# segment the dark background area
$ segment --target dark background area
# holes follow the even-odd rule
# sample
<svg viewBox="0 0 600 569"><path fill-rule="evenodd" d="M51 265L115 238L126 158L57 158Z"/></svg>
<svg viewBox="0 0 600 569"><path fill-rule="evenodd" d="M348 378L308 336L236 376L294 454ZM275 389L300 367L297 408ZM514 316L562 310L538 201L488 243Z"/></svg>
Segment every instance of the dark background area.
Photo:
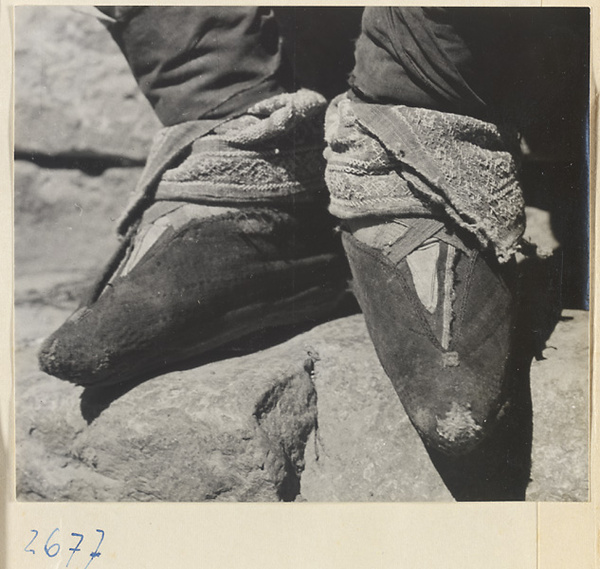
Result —
<svg viewBox="0 0 600 569"><path fill-rule="evenodd" d="M562 248L557 252L553 278L560 288L564 308L589 309L589 232L590 228L589 157L589 86L590 14L587 8L576 9L524 10L526 17L533 20L538 30L538 43L528 56L539 63L531 95L533 112L521 131L531 152L524 157L521 171L523 188L527 204L550 212L553 230Z"/></svg>

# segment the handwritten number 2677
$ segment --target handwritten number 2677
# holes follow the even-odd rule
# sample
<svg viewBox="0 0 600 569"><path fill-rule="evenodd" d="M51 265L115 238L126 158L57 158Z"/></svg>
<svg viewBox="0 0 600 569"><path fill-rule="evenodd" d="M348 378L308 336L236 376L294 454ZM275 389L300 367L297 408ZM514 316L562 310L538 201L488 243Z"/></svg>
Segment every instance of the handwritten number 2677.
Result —
<svg viewBox="0 0 600 569"><path fill-rule="evenodd" d="M57 556L61 548L59 543L55 541L51 541L55 534L59 532L59 528L55 528L50 534L43 547L45 553L48 557L52 558ZM103 530L97 529L96 532L100 533L100 539L94 551L89 554L90 558L84 569L87 569L93 560L101 555L99 551L101 545L105 534ZM80 546L84 538L83 534L71 533L71 536L79 538L77 544L69 549L71 553L67 562L66 567L68 567L74 555L81 550ZM35 555L36 552L32 545L40 533L36 530L30 530L34 535L24 549L24 551Z"/></svg>

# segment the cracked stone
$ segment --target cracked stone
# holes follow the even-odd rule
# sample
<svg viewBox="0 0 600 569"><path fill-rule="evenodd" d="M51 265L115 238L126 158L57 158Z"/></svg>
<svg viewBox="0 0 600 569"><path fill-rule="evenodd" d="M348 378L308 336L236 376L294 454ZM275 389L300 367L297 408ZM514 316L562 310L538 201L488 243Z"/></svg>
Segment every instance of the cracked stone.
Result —
<svg viewBox="0 0 600 569"><path fill-rule="evenodd" d="M143 383L102 406L88 426L82 417L80 398L89 399L89 392L38 372L32 374L20 385L17 428L18 495L22 499L85 501L93 500L230 501L293 501L298 494L306 441L316 424L316 393L310 374L304 368L306 353L300 348L292 351L275 348L266 352L213 363L196 369L171 373Z"/></svg>

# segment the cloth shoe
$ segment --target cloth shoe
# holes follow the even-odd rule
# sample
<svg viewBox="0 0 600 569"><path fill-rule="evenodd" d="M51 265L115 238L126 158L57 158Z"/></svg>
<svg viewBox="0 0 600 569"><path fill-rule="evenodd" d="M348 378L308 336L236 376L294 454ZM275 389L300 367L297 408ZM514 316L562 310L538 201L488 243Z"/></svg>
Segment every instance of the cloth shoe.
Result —
<svg viewBox="0 0 600 569"><path fill-rule="evenodd" d="M353 276L353 289L364 314L369 332L382 366L390 378L411 421L428 448L449 455L462 455L471 451L485 439L505 410L512 377L510 371L511 347L510 341L514 315L514 296L508 283L510 270L447 231L441 222L425 219L407 219L399 224L393 220L378 218L369 222L346 220L343 243ZM434 243L438 252L433 258L433 271L418 266L420 259L432 255L426 251ZM423 286L423 280L433 283L433 291Z"/></svg>
<svg viewBox="0 0 600 569"><path fill-rule="evenodd" d="M346 295L348 273L327 212L310 206L292 208L252 207L241 209L160 200L148 208L139 225L125 241L117 256L81 307L43 344L39 356L40 368L47 373L83 386L115 384L172 368L211 349L266 328L299 323L314 323L332 314Z"/></svg>

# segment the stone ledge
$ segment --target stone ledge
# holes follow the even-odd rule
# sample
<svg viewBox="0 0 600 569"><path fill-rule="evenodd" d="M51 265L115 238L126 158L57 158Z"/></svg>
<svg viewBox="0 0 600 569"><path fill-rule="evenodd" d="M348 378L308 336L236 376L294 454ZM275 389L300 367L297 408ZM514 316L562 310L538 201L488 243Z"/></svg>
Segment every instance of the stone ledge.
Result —
<svg viewBox="0 0 600 569"><path fill-rule="evenodd" d="M83 390L33 370L17 376L17 457L18 497L25 500L254 501L295 500L320 501L448 501L452 499L438 475L379 364L360 314L329 322L264 351L223 360L151 379L116 398L88 425L80 413ZM534 406L533 468L528 500L587 500L587 312L567 311L548 342L547 359L533 363L531 377ZM35 357L34 345L17 351L17 367L34 369L20 364Z"/></svg>
<svg viewBox="0 0 600 569"><path fill-rule="evenodd" d="M20 6L15 9L15 22L17 43L15 54L15 150L18 154L51 156L88 157L125 162L144 163L152 137L161 125L135 83L126 61L102 24L94 18L65 7L35 6Z"/></svg>

